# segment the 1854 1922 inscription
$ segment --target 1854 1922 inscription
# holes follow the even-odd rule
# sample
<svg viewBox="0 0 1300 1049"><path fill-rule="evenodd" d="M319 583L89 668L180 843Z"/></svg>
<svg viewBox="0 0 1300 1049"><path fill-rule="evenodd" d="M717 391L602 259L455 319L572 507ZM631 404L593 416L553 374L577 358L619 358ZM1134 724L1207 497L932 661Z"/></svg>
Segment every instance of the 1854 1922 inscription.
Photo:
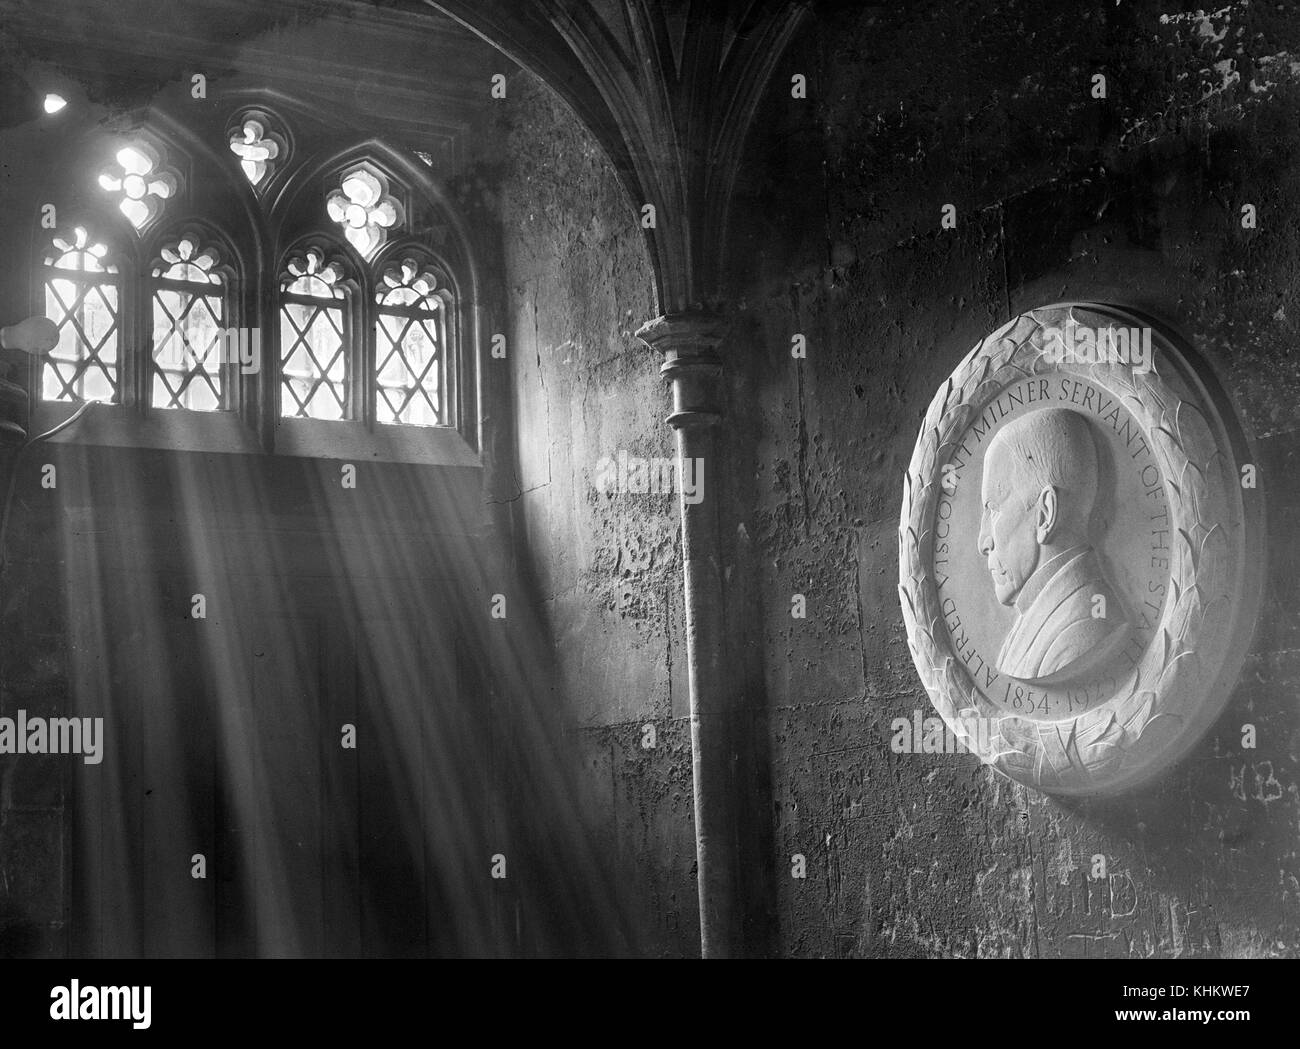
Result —
<svg viewBox="0 0 1300 1049"><path fill-rule="evenodd" d="M1232 690L1254 623L1263 564L1261 486L1242 483L1254 469L1243 433L1222 391L1167 330L1132 312L1098 304L1072 303L1045 307L1020 316L975 346L936 395L928 410L905 481L900 529L900 596L913 659L936 710L971 751L1016 780L1057 794L1086 794L1120 790L1146 780L1184 755L1217 717Z"/></svg>

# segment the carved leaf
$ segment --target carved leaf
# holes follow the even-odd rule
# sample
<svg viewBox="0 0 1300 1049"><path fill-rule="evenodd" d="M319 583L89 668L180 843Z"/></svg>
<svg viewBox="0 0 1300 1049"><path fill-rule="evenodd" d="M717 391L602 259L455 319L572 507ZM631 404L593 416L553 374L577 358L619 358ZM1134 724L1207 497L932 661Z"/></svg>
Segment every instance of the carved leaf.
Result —
<svg viewBox="0 0 1300 1049"><path fill-rule="evenodd" d="M1174 414L1174 425L1180 437L1184 437L1189 429L1197 420L1192 419L1193 415L1199 416L1199 423L1205 433L1212 433L1212 428L1208 419L1203 411L1193 402L1189 400L1181 400L1176 407ZM1217 449L1215 454L1221 454Z"/></svg>
<svg viewBox="0 0 1300 1049"><path fill-rule="evenodd" d="M1078 734L1077 749L1081 766L1094 774L1106 767L1123 760L1124 730L1111 711L1107 716Z"/></svg>
<svg viewBox="0 0 1300 1049"><path fill-rule="evenodd" d="M902 608L906 623L910 630L918 621L914 605L908 588L900 584L898 588L900 596Z"/></svg>
<svg viewBox="0 0 1300 1049"><path fill-rule="evenodd" d="M1121 724L1125 733L1135 739L1140 736L1145 726L1154 714L1156 699L1156 694L1150 690L1134 693L1121 720Z"/></svg>

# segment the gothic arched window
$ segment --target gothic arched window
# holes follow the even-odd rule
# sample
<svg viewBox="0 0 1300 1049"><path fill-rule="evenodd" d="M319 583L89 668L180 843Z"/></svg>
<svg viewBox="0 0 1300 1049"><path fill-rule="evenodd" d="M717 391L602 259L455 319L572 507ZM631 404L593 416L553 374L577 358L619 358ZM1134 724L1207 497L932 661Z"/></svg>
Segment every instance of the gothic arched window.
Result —
<svg viewBox="0 0 1300 1049"><path fill-rule="evenodd" d="M52 401L100 400L115 403L120 399L119 365L120 301L117 266L108 260L108 248L92 237L85 226L77 225L68 237L54 236L44 262L45 315L58 325L60 340L41 367L40 397Z"/></svg>
<svg viewBox="0 0 1300 1049"><path fill-rule="evenodd" d="M452 300L446 277L431 265L411 254L384 267L377 291L376 350L377 420L387 424L439 425L444 419L446 382L447 310Z"/></svg>
<svg viewBox="0 0 1300 1049"><path fill-rule="evenodd" d="M231 392L228 371L232 356L237 360L238 335L233 348L228 333L227 278L219 267L220 250L203 244L197 235L186 234L160 248L160 258L153 268L152 343L154 350L151 399L153 408L180 408L209 411L229 409Z"/></svg>
<svg viewBox="0 0 1300 1049"><path fill-rule="evenodd" d="M458 290L474 283L456 268L468 265L469 250L428 169L412 150L400 151L378 142L350 143L303 112L296 128L250 95L245 104L208 118L208 127L182 127L164 113L128 137L99 136L79 172L77 221L48 232L41 266L43 309L59 327L60 343L33 374L35 423L56 423L83 400L103 401L86 440L201 450L262 450L311 455L367 455L398 460L465 462L464 443L472 441L477 407L457 394L478 386L460 373L476 367L472 350L459 341L474 328ZM460 452L447 443L448 435L463 437Z"/></svg>
<svg viewBox="0 0 1300 1049"><path fill-rule="evenodd" d="M343 264L336 259L327 262L321 249L313 247L290 258L282 282L280 340L281 415L326 420L353 419L356 399L351 388L356 370L343 279Z"/></svg>

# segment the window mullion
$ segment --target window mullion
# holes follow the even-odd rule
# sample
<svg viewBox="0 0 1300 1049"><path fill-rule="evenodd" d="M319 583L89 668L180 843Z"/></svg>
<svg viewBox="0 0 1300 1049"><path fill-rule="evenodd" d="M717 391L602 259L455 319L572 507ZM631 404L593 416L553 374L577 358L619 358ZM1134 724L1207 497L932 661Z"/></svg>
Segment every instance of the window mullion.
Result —
<svg viewBox="0 0 1300 1049"><path fill-rule="evenodd" d="M457 425L459 421L459 413L456 409L456 402L459 392L455 385L458 377L451 358L453 347L460 345L459 333L452 329L459 323L459 317L451 313L450 307L443 307L436 322L439 335L439 360L438 364L440 386L439 422L444 425Z"/></svg>
<svg viewBox="0 0 1300 1049"><path fill-rule="evenodd" d="M373 291L369 281L363 278L359 307L356 311L356 320L359 331L360 359L356 377L357 404L361 407L360 418L368 432L373 432L376 423L377 413L376 337L374 315Z"/></svg>
<svg viewBox="0 0 1300 1049"><path fill-rule="evenodd" d="M121 332L118 359L121 399L123 406L144 416L151 414L147 393L147 377L152 365L152 312L147 301L152 293L147 280L140 278L141 268L136 264L123 274L119 295L122 305Z"/></svg>

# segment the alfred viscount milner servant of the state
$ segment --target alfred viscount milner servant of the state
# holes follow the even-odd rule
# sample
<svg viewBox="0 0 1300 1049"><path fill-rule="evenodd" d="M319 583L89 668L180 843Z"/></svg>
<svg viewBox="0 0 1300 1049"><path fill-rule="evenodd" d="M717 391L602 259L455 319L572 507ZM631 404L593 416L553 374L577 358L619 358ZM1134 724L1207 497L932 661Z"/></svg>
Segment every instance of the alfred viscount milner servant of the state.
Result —
<svg viewBox="0 0 1300 1049"><path fill-rule="evenodd" d="M982 510L977 549L986 559L999 602L1015 608L1017 615L996 659L998 670L1020 680L1045 684L1061 683L1089 674L1117 653L1127 637L1128 625L1120 601L1106 581L1098 555L1088 541L1088 525L1099 488L1097 449L1086 418L1066 409L1042 409L1008 424L992 440L985 460L981 494Z"/></svg>

